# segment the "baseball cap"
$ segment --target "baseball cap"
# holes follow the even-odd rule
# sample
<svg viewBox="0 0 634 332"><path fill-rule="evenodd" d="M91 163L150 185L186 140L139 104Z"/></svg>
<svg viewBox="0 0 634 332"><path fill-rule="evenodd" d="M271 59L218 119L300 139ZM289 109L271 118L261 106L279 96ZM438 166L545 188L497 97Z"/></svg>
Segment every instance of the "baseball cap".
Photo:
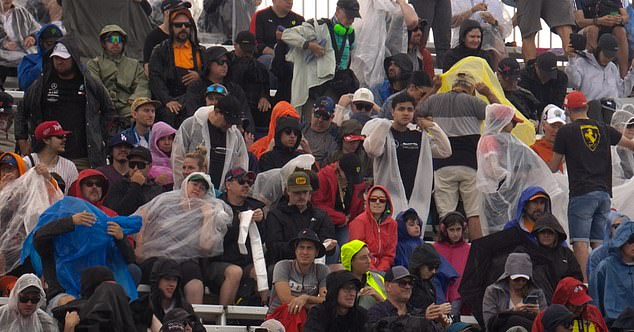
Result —
<svg viewBox="0 0 634 332"><path fill-rule="evenodd" d="M209 62L212 61L216 60L224 56L228 53L227 49L221 46L213 46L205 50L204 55L205 53L205 60Z"/></svg>
<svg viewBox="0 0 634 332"><path fill-rule="evenodd" d="M162 105L159 101L156 101L146 97L139 97L134 100L131 106L130 110L132 111L136 111L138 107L139 107L146 104L151 104L155 106L156 109Z"/></svg>
<svg viewBox="0 0 634 332"><path fill-rule="evenodd" d="M615 57L618 50L618 44L616 39L611 33L607 33L600 36L598 41L597 48L603 52L606 57L611 58Z"/></svg>
<svg viewBox="0 0 634 332"><path fill-rule="evenodd" d="M152 162L152 156L150 150L146 148L141 146L137 146L137 147L132 148L127 157L128 160L132 159L132 157L138 157L150 163Z"/></svg>
<svg viewBox="0 0 634 332"><path fill-rule="evenodd" d="M555 331L558 327L562 325L570 327L573 321L574 316L564 305L558 304L552 304L544 311L541 320L544 331Z"/></svg>
<svg viewBox="0 0 634 332"><path fill-rule="evenodd" d="M60 28L56 25L51 25L47 27L40 33L39 38L41 40L54 39L58 39L63 37L63 34Z"/></svg>
<svg viewBox="0 0 634 332"><path fill-rule="evenodd" d="M466 84L471 86L475 86L476 82L475 78L471 73L467 72L461 72L457 73L455 78L453 84L454 85L460 82L461 83Z"/></svg>
<svg viewBox="0 0 634 332"><path fill-rule="evenodd" d="M285 328L283 324L277 320L275 319L268 319L261 324L260 327L266 328L269 332L284 332Z"/></svg>
<svg viewBox="0 0 634 332"><path fill-rule="evenodd" d="M586 286L582 283L580 283L577 285L572 289L570 294L568 300L569 303L576 306L580 306L587 303L592 301L592 298L588 295L588 291Z"/></svg>
<svg viewBox="0 0 634 332"><path fill-rule="evenodd" d="M71 58L71 55L66 47L63 43L57 42L50 56L51 58L56 56L61 58L63 59L67 59Z"/></svg>
<svg viewBox="0 0 634 332"><path fill-rule="evenodd" d="M245 117L242 111L242 106L238 100L232 95L227 96L222 98L215 107L214 109L223 114L226 122L230 125L240 125Z"/></svg>
<svg viewBox="0 0 634 332"><path fill-rule="evenodd" d="M132 147L133 145L132 143L128 141L128 137L125 134L121 133L117 135L114 135L111 137L109 147L111 148L117 145L124 144L128 145L128 146Z"/></svg>
<svg viewBox="0 0 634 332"><path fill-rule="evenodd" d="M336 6L340 8L344 9L346 16L350 18L361 18L359 10L360 10L360 6L357 0L339 0Z"/></svg>
<svg viewBox="0 0 634 332"><path fill-rule="evenodd" d="M565 98L563 103L564 107L569 108L582 108L587 106L587 100L585 96L582 92L578 91L575 91L568 93Z"/></svg>
<svg viewBox="0 0 634 332"><path fill-rule="evenodd" d="M416 277L409 273L408 269L403 266L398 265L389 269L386 274L384 280L388 282L393 282L406 278L416 279L414 278Z"/></svg>
<svg viewBox="0 0 634 332"><path fill-rule="evenodd" d="M425 72L419 71L413 71L411 75L410 80L410 84L412 84L417 87L431 87L432 85L431 79L429 77Z"/></svg>
<svg viewBox="0 0 634 332"><path fill-rule="evenodd" d="M543 198L549 200L550 200L550 197L544 193L542 192L540 192L535 194L528 199L528 201L532 201L539 198Z"/></svg>
<svg viewBox="0 0 634 332"><path fill-rule="evenodd" d="M515 280L519 278L524 278L528 280L530 280L530 276L529 276L525 274L514 274L510 276L511 280Z"/></svg>
<svg viewBox="0 0 634 332"><path fill-rule="evenodd" d="M312 185L311 187L310 177L304 172L299 171L292 173L289 177L287 181L287 191L291 192L312 191Z"/></svg>
<svg viewBox="0 0 634 332"><path fill-rule="evenodd" d="M362 182L361 167L361 163L358 156L354 153L348 153L343 156L339 161L339 167L344 173L347 180L349 184L358 184Z"/></svg>
<svg viewBox="0 0 634 332"><path fill-rule="evenodd" d="M329 97L325 96L323 96L316 100L313 110L314 113L325 116L327 118L329 118L333 116L335 109L335 103L333 99Z"/></svg>
<svg viewBox="0 0 634 332"><path fill-rule="evenodd" d="M177 0L163 0L161 3L161 10L162 12L180 7L181 8L191 8L191 3L187 1Z"/></svg>
<svg viewBox="0 0 634 332"><path fill-rule="evenodd" d="M5 113L13 113L13 107L12 109L13 103L14 101L12 96L6 92L0 91L0 114Z"/></svg>
<svg viewBox="0 0 634 332"><path fill-rule="evenodd" d="M236 179L245 178L253 183L255 181L256 175L254 172L248 171L240 167L236 167L228 171L225 177L225 181L230 181Z"/></svg>
<svg viewBox="0 0 634 332"><path fill-rule="evenodd" d="M255 50L256 42L255 36L249 31L240 31L236 37L235 43L240 45L241 49L246 52L251 52Z"/></svg>
<svg viewBox="0 0 634 332"><path fill-rule="evenodd" d="M520 76L520 65L515 59L511 58L505 58L499 62L498 67L498 73L506 80L517 80Z"/></svg>
<svg viewBox="0 0 634 332"><path fill-rule="evenodd" d="M362 141L365 139L365 136L361 135L349 134L342 137L345 142Z"/></svg>
<svg viewBox="0 0 634 332"><path fill-rule="evenodd" d="M326 252L326 249L320 240L318 236L313 230L309 229L304 229L298 233L296 237L292 239L289 243L292 249L294 250L300 241L309 241L314 242L318 251L316 258L324 256Z"/></svg>
<svg viewBox="0 0 634 332"><path fill-rule="evenodd" d="M34 132L36 140L40 140L48 138L54 136L67 135L72 133L71 131L67 131L62 128L61 124L57 121L45 121L40 124L36 127Z"/></svg>
<svg viewBox="0 0 634 332"><path fill-rule="evenodd" d="M566 118L565 111L555 105L551 104L548 104L544 109L544 111L542 115L542 121L544 121L548 123L548 124L552 124L558 122L564 124L566 124Z"/></svg>
<svg viewBox="0 0 634 332"><path fill-rule="evenodd" d="M188 182L193 182L191 181L198 182L199 182L205 185L208 191L210 187L210 185L208 179L202 174L204 173L196 172L189 176Z"/></svg>
<svg viewBox="0 0 634 332"><path fill-rule="evenodd" d="M365 102L369 103L374 104L374 98L373 94L369 89L365 88L358 88L354 93L352 98L352 102Z"/></svg>
<svg viewBox="0 0 634 332"><path fill-rule="evenodd" d="M4 154L0 160L0 164L5 164L10 165L16 167L18 167L18 163L14 155L10 153L4 153Z"/></svg>
<svg viewBox="0 0 634 332"><path fill-rule="evenodd" d="M551 52L546 52L536 57L536 65L540 70L541 73L550 80L557 79L557 60L556 55Z"/></svg>
<svg viewBox="0 0 634 332"><path fill-rule="evenodd" d="M219 94L223 96L227 96L228 95L228 91L226 87L224 85L217 83L215 83L207 87L205 94L205 96L206 96L211 93L215 93Z"/></svg>

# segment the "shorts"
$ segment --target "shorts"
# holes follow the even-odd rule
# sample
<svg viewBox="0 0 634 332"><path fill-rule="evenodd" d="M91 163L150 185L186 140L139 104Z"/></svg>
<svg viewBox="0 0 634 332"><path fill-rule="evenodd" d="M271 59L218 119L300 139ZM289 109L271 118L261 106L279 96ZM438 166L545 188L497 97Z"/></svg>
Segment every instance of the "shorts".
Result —
<svg viewBox="0 0 634 332"><path fill-rule="evenodd" d="M215 261L208 263L205 269L205 277L206 281L210 282L214 287L220 288L225 279L224 273L227 267L235 264L230 263L226 262Z"/></svg>
<svg viewBox="0 0 634 332"><path fill-rule="evenodd" d="M464 166L446 166L435 171L434 176L434 198L438 213L441 218L448 213L456 210L460 197L462 200L467 218L477 216L479 216L480 212L481 197L479 192L476 187L476 170L470 167Z"/></svg>
<svg viewBox="0 0 634 332"><path fill-rule="evenodd" d="M571 242L588 242L601 243L604 237L605 227L608 221L608 215L610 211L611 202L609 194L604 191L594 191L578 196L570 197L568 208L568 219Z"/></svg>
<svg viewBox="0 0 634 332"><path fill-rule="evenodd" d="M517 0L517 18L519 27L523 38L527 38L542 30L540 18L544 20L551 29L561 26L572 26L576 25L570 0Z"/></svg>

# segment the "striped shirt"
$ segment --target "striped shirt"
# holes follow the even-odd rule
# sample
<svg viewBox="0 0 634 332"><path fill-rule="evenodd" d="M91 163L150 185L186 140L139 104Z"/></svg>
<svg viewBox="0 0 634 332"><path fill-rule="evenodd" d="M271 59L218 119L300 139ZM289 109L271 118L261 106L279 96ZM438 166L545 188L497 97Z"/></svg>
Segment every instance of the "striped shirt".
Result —
<svg viewBox="0 0 634 332"><path fill-rule="evenodd" d="M49 165L48 169L50 173L55 173L59 175L65 183L65 193L66 195L72 183L76 180L78 176L78 172L76 167L74 163L68 159L58 155L58 162L54 165ZM28 156L22 157L26 165L27 169L33 167L31 160L31 157L36 165L40 163L38 153L32 153Z"/></svg>

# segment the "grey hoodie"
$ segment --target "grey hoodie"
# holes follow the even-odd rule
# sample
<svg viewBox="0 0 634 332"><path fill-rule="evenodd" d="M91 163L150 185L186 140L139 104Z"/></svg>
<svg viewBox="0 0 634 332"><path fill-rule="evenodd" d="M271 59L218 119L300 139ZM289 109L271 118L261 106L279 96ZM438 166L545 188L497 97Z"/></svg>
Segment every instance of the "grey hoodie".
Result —
<svg viewBox="0 0 634 332"><path fill-rule="evenodd" d="M583 56L579 56L569 59L568 67L566 65L565 72L569 79L569 86L584 93L588 100L597 100L603 98L616 98L627 97L630 93L634 84L634 75L631 71L621 80L618 68L612 61L608 65L604 67L599 64L592 53L585 52Z"/></svg>

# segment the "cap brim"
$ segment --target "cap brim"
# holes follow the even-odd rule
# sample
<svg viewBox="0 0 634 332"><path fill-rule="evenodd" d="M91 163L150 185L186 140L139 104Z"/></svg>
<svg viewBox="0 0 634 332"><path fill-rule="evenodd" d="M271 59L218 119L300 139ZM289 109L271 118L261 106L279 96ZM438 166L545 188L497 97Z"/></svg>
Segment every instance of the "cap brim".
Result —
<svg viewBox="0 0 634 332"><path fill-rule="evenodd" d="M513 122L518 123L524 123L524 120L520 118L515 115L514 115L512 119Z"/></svg>
<svg viewBox="0 0 634 332"><path fill-rule="evenodd" d="M566 124L566 121L558 117L556 117L552 119L546 119L546 122L549 124L553 124L558 122L559 123Z"/></svg>
<svg viewBox="0 0 634 332"><path fill-rule="evenodd" d="M300 241L309 241L315 244L318 251L318 252L315 258L319 258L324 256L326 253L326 249L322 243L309 238L298 238L296 237L289 242L290 245L292 250L294 251L297 243Z"/></svg>
<svg viewBox="0 0 634 332"><path fill-rule="evenodd" d="M312 191L312 186L307 184L308 185L301 185L289 186L287 189L288 192L297 192L308 191Z"/></svg>
<svg viewBox="0 0 634 332"><path fill-rule="evenodd" d="M522 274L515 274L510 276L510 278L513 280L515 280L519 278L523 278L529 280L530 280L530 277L528 275Z"/></svg>
<svg viewBox="0 0 634 332"><path fill-rule="evenodd" d="M532 201L532 200L540 198L549 199L549 197L543 193L538 193L530 197L528 201Z"/></svg>
<svg viewBox="0 0 634 332"><path fill-rule="evenodd" d="M256 47L254 44L248 43L238 43L238 44L242 50L246 52L250 52L254 51Z"/></svg>
<svg viewBox="0 0 634 332"><path fill-rule="evenodd" d="M361 18L360 13L358 10L352 10L346 9L345 12L347 17L354 18Z"/></svg>
<svg viewBox="0 0 634 332"><path fill-rule="evenodd" d="M343 137L343 140L347 142L359 141L363 141L365 138L364 136L360 135L348 135Z"/></svg>
<svg viewBox="0 0 634 332"><path fill-rule="evenodd" d="M609 58L615 58L618 51L619 50L604 50L606 49L602 50L602 51L605 56Z"/></svg>
<svg viewBox="0 0 634 332"><path fill-rule="evenodd" d="M50 58L57 57L64 59L70 59L71 57L71 55L69 53L53 52L50 57Z"/></svg>
<svg viewBox="0 0 634 332"><path fill-rule="evenodd" d="M577 293L575 293L579 295L573 296L575 295L570 296L568 300L569 303L575 306L579 306L583 305L592 301L592 298L585 292L581 294Z"/></svg>

